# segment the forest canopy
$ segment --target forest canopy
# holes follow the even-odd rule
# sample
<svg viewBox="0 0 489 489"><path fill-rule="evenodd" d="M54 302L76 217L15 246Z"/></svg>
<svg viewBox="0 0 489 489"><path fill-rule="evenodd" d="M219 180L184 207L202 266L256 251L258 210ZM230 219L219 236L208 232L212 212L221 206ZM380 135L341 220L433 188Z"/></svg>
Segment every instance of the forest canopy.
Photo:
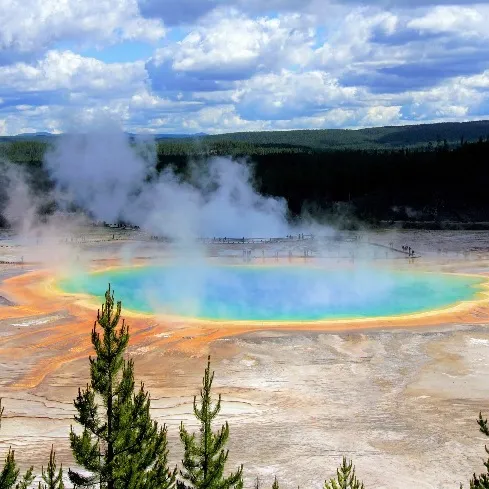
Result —
<svg viewBox="0 0 489 489"><path fill-rule="evenodd" d="M486 197L489 186L489 121L374 128L359 130L317 130L239 133L191 138L163 138L156 141L156 169L161 171L170 166L184 178L188 175L189 162L205 165L207 159L214 156L225 156L247 160L253 167L257 190L263 194L286 198L292 219L306 211L316 216L329 217L340 214L351 218L347 223L357 219L375 224L399 222L426 227L437 227L443 222L480 224L489 222L489 202ZM32 136L5 138L0 139L0 157L26 168L37 191L48 191L50 184L49 176L43 167L43 156L57 140L53 135Z"/></svg>

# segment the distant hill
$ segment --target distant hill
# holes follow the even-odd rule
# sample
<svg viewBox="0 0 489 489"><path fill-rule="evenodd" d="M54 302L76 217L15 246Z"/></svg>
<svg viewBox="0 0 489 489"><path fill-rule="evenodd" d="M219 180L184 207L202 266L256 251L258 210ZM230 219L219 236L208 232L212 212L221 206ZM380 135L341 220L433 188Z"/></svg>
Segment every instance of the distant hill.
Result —
<svg viewBox="0 0 489 489"><path fill-rule="evenodd" d="M208 135L202 132L201 133L189 134L179 134L169 133L155 134L133 133L127 133L133 140L139 136L147 136L152 137L156 140L177 139L185 139L200 138Z"/></svg>
<svg viewBox="0 0 489 489"><path fill-rule="evenodd" d="M200 132L202 133L190 134L158 134L154 135L155 139L159 140L162 139L179 139L198 138L203 137L208 135L206 133Z"/></svg>
<svg viewBox="0 0 489 489"><path fill-rule="evenodd" d="M286 131L242 132L208 136L202 138L207 141L227 141L244 142L255 145L282 145L304 147L321 150L334 149L392 148L407 147L441 143L445 140L451 144L466 141L474 141L489 136L489 120L455 123L440 123L398 126L389 126L351 130L345 129L295 130Z"/></svg>
<svg viewBox="0 0 489 489"><path fill-rule="evenodd" d="M34 133L24 133L12 136L1 136L0 141L8 142L11 141L32 141L47 142L50 140L55 139L58 135L45 132L36 132Z"/></svg>
<svg viewBox="0 0 489 489"><path fill-rule="evenodd" d="M151 135L158 141L160 146L167 147L166 152L171 153L174 149L178 152L188 153L193 151L194 141L198 139L199 147L204 143L213 149L217 144L225 149L238 145L240 150L246 150L249 146L269 148L286 148L298 150L340 150L409 148L443 144L445 140L450 146L457 146L463 141L472 142L481 138L486 139L489 135L489 120L455 123L440 123L377 127L361 129L319 129L228 133L216 135L208 135L204 133L188 134L174 134L164 133ZM40 132L6 137L0 137L0 142L17 141L26 141L49 142L58 136L45 132ZM131 139L137 138L138 134L134 133L127 133Z"/></svg>
<svg viewBox="0 0 489 489"><path fill-rule="evenodd" d="M60 136L59 134L54 134L47 132L37 132L33 133L24 133L12 136L0 136L0 141L10 141L19 140L23 141L27 140L44 141L48 141L56 138ZM200 132L202 133L190 134L173 134L169 133L157 134L150 135L157 140L166 139L175 139L198 138L205 136L208 134ZM135 138L140 134L134 133L128 133L128 137Z"/></svg>

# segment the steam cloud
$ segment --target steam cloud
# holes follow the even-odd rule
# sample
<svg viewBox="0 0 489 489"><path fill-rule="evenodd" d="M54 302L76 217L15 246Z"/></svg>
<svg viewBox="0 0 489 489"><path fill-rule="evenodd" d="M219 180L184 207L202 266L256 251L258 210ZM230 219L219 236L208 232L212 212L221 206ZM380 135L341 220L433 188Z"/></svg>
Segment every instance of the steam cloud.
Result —
<svg viewBox="0 0 489 489"><path fill-rule="evenodd" d="M127 136L118 129L106 127L93 133L62 136L53 151L46 156L45 164L61 196L59 203L66 207L73 203L85 210L96 220L111 222L125 221L156 234L179 238L206 237L242 237L283 236L288 230L286 200L262 196L253 189L251 169L246 163L220 157L208 160L205 165L193 164L190 178L185 182L169 168L158 175L155 169L156 156L154 144L150 141L141 141L132 147Z"/></svg>
<svg viewBox="0 0 489 489"><path fill-rule="evenodd" d="M157 312L185 311L191 315L200 316L207 311L209 284L213 281L232 293L233 301L238 305L251 294L246 284L221 271L206 260L206 249L192 239L199 237L257 238L278 237L308 230L317 236L336 233L328 226L321 226L310 221L293 229L287 219L286 200L260 195L254 188L251 167L245 162L220 157L189 165L189 174L185 179L169 168L158 174L156 170L156 148L153 140L140 140L134 145L119 128L105 124L89 132L63 135L45 158L44 166L56 187L51 193L34 196L25 176L16 166L7 164L5 172L0 172L0 178L5 178L8 199L3 214L18 233L36 245L26 249L28 260L41 260L60 268L61 274L75 277L77 281L94 280L93 276L85 276L92 251L91 247L77 246L77 227L83 220L84 212L66 215L62 213L40 220L38 210L53 200L64 210L81 209L93 219L113 223L120 220L139 226L152 234L186 240L190 246L176 246L171 255L172 267L166 276L172 287L163 287L164 278L156 274L150 282L142 284L139 291ZM283 290L281 281L265 281L256 287L263 302L272 304L280 298L283 315L290 313L288 304L303 305L305 309L333 305L342 300L372 301L392 289L393 284L390 276L375 277L370 270L363 273L349 275L348 296L344 296L339 282L330 284L302 280L300 289ZM338 260L345 255L365 262L377 257L379 250L358 242L346 243L318 239L309 245L300 241L261 247L262 257L282 248L282 252L305 252L302 247L313 246L326 256ZM111 257L120 252L123 259L135 256L141 243L124 243L119 251L116 247L108 249ZM104 283L94 293L103 293ZM135 290L128 290L127 297L134 296ZM98 258L102 250L93 248Z"/></svg>

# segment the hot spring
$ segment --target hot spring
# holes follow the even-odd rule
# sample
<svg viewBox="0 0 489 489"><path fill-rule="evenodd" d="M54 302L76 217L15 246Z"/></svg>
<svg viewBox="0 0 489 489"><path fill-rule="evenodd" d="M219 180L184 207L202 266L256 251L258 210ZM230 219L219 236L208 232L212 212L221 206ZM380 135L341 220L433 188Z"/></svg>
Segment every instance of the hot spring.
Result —
<svg viewBox="0 0 489 489"><path fill-rule="evenodd" d="M114 269L87 274L77 274L60 281L59 285L65 292L88 294L101 299L109 282L115 291L118 299L122 300L124 309L153 314L161 314L221 321L312 321L392 316L423 312L446 307L462 301L475 299L483 280L473 276L397 271L384 269L360 268L328 269L310 266L258 266L204 265L197 266L167 265Z"/></svg>

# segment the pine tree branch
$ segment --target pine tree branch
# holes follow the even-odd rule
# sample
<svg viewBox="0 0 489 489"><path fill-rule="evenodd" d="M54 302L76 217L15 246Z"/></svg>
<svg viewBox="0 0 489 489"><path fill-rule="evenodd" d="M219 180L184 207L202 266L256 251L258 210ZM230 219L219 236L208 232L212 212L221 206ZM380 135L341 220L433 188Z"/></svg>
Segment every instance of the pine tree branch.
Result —
<svg viewBox="0 0 489 489"><path fill-rule="evenodd" d="M176 471L171 471L168 466L167 435L166 427L159 429L158 424L150 417L150 399L142 384L135 394L134 365L133 360L125 361L124 356L129 340L129 329L124 320L120 325L121 303L114 300L114 294L109 285L104 302L99 310L91 335L95 356L90 358L90 389L80 394L75 401L78 413L75 419L83 426L83 434L77 435L72 431L70 441L75 460L92 474L86 476L70 470L69 475L71 481L81 486L102 485L104 489L173 489L176 482ZM101 409L99 414L97 410L99 404Z"/></svg>

